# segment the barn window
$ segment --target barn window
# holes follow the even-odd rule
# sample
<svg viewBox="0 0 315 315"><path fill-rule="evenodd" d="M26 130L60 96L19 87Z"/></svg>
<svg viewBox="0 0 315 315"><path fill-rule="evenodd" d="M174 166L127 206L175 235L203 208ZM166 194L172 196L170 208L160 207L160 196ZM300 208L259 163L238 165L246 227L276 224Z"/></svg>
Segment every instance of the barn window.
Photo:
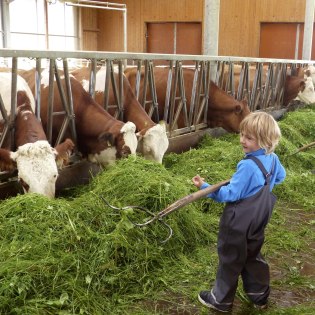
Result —
<svg viewBox="0 0 315 315"><path fill-rule="evenodd" d="M0 12L1 10L0 14L1 12L0 17L0 39L1 37L0 44L0 48L3 48L4 46L3 38L4 38L3 22L3 20L2 15L3 17L1 6L2 8L2 4L0 2Z"/></svg>
<svg viewBox="0 0 315 315"><path fill-rule="evenodd" d="M7 48L26 49L40 49L63 50L76 50L78 47L78 37L77 8L66 6L65 3L54 0L14 0L9 3L9 20L6 22L9 24L7 36L10 37L7 41Z"/></svg>

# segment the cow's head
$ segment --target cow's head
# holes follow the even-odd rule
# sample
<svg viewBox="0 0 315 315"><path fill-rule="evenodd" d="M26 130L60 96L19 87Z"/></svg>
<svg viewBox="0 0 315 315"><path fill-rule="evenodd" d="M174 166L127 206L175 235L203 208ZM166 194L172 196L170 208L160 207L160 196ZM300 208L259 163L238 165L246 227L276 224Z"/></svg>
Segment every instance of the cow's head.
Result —
<svg viewBox="0 0 315 315"><path fill-rule="evenodd" d="M117 158L120 158L125 157L131 154L135 156L136 153L138 142L136 134L135 135L136 128L135 124L132 122L126 122L120 130L120 134L118 135L116 140L117 154Z"/></svg>
<svg viewBox="0 0 315 315"><path fill-rule="evenodd" d="M315 103L315 94L313 81L311 77L309 76L304 80L305 81L301 80L298 94L296 98L294 99L300 101L306 104L311 104Z"/></svg>
<svg viewBox="0 0 315 315"><path fill-rule="evenodd" d="M88 153L88 160L93 163L101 164L103 166L111 165L112 164L116 161L116 157L117 149L115 143L114 135L112 133L108 132L103 132L98 136L97 141L96 143L92 143L92 139L90 139L93 148L92 153Z"/></svg>
<svg viewBox="0 0 315 315"><path fill-rule="evenodd" d="M225 108L219 109L212 108L211 110L208 110L208 123L211 128L220 127L231 133L238 133L240 124L243 119L251 112L245 100L240 101L234 100Z"/></svg>
<svg viewBox="0 0 315 315"><path fill-rule="evenodd" d="M38 193L52 198L55 194L55 185L58 175L58 171L56 161L60 153L63 160L66 153L61 151L61 146L58 151L50 146L48 142L44 140L39 141L25 144L19 147L16 152L11 152L2 148L0 159L1 159L0 165L4 171L16 167L18 170L18 179L25 193ZM70 142L68 142L68 146L64 147L70 150L73 148ZM4 158L4 152L7 152L5 160Z"/></svg>
<svg viewBox="0 0 315 315"><path fill-rule="evenodd" d="M137 138L135 132L136 128L135 124L131 122L126 122L128 123L123 124L121 128L118 133L114 134L110 132L104 132L100 134L97 140L97 143L93 143L91 146L93 153L88 153L88 158L90 162L97 163L106 166L113 164L117 159L125 157L131 154L136 155L137 143L138 145ZM92 139L90 139L91 145L92 143Z"/></svg>
<svg viewBox="0 0 315 315"><path fill-rule="evenodd" d="M243 100L237 103L232 110L232 115L233 117L225 127L226 130L230 132L234 132L238 133L240 130L240 125L242 121L246 116L250 114L250 110L246 101L244 100Z"/></svg>
<svg viewBox="0 0 315 315"><path fill-rule="evenodd" d="M211 80L210 87L208 103L207 120L209 128L220 127L224 129L229 132L238 133L240 124L243 119L251 112L246 101L245 100L239 101L220 88Z"/></svg>
<svg viewBox="0 0 315 315"><path fill-rule="evenodd" d="M164 122L161 123L137 133L138 139L138 150L144 157L144 158L162 163L163 157L169 145L169 141L166 132L166 127Z"/></svg>
<svg viewBox="0 0 315 315"><path fill-rule="evenodd" d="M304 79L308 79L306 78L311 77L314 85L315 83L315 69L314 65L312 65L310 64L304 71Z"/></svg>

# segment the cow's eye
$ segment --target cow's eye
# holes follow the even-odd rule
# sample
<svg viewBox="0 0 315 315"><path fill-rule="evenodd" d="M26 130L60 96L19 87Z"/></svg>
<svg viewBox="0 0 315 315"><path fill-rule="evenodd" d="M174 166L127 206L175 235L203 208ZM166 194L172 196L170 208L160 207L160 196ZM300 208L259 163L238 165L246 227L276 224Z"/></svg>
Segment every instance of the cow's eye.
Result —
<svg viewBox="0 0 315 315"><path fill-rule="evenodd" d="M22 178L19 178L19 181L22 186L26 192L28 192L30 187Z"/></svg>

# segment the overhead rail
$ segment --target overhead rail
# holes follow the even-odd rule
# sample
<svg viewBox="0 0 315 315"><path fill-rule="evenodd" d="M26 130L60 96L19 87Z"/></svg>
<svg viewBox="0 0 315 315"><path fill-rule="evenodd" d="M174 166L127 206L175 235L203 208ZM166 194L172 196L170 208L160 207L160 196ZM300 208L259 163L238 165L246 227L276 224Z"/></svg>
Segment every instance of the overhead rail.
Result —
<svg viewBox="0 0 315 315"><path fill-rule="evenodd" d="M45 58L49 59L53 58L57 59L72 58L80 59L119 60L123 59L134 60L153 60L194 61L214 61L212 62L220 61L228 62L269 63L283 63L301 65L307 65L313 62L312 61L288 59L261 58L226 56L195 55L171 54L142 53L126 52L111 52L89 51L60 51L48 50L50 51L42 50L32 50L10 49L4 48L0 50L0 57L13 58L13 57L20 58L24 57L27 58Z"/></svg>

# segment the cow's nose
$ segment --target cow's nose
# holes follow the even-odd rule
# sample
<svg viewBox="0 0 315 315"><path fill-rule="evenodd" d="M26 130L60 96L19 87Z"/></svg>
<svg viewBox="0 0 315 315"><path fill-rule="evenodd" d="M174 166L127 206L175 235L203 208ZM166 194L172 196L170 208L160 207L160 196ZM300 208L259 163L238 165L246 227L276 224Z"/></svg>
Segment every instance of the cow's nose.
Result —
<svg viewBox="0 0 315 315"><path fill-rule="evenodd" d="M131 153L131 151L129 147L128 146L124 146L122 150L122 157L126 157L130 155Z"/></svg>

